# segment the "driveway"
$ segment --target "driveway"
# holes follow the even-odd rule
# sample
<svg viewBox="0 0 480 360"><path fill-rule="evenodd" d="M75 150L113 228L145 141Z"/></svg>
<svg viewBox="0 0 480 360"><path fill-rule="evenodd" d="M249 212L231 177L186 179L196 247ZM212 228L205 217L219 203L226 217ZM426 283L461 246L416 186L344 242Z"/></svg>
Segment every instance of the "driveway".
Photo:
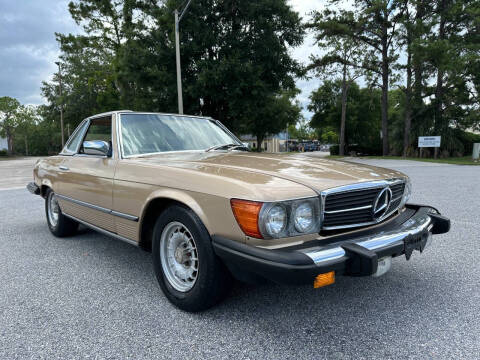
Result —
<svg viewBox="0 0 480 360"><path fill-rule="evenodd" d="M230 296L216 308L200 314L189 314L174 308L163 296L154 278L150 254L84 228L76 237L57 239L49 233L45 220L43 199L30 195L25 189L0 191L1 216L0 226L0 359L48 358L175 359L377 359L394 358L428 359L477 358L480 353L480 242L479 206L480 202L479 167L396 161L368 160L369 164L394 167L410 175L413 182L413 202L432 204L453 220L450 234L435 236L432 246L421 255L417 251L407 263L404 257L394 259L391 271L380 278L339 278L336 284L316 290L311 286L292 287L275 285L251 286L236 283Z"/></svg>

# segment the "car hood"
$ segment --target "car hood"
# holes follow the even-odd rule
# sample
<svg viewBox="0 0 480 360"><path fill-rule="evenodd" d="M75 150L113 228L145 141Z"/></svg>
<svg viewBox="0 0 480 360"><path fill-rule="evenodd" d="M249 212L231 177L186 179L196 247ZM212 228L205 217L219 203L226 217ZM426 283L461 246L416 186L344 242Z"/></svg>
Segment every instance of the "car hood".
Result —
<svg viewBox="0 0 480 360"><path fill-rule="evenodd" d="M167 153L133 159L137 162L173 167L186 168L217 175L236 177L239 172L243 173L242 179L248 178L248 172L272 176L304 185L316 191L321 191L329 188L361 182L401 177L406 176L398 171L345 161L334 160L302 154L283 154L240 152L226 152L216 151L214 152L185 152ZM220 171L223 169L235 171Z"/></svg>

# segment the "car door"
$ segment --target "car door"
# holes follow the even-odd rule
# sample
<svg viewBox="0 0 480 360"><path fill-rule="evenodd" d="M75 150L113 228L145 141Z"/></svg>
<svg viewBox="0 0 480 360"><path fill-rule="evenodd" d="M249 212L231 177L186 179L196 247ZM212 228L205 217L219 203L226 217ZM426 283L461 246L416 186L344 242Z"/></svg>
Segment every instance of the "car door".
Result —
<svg viewBox="0 0 480 360"><path fill-rule="evenodd" d="M62 174L62 179L59 190L62 211L75 218L111 232L115 231L114 219L111 213L112 204L113 179L117 160L114 155L106 156L85 154L81 145L76 153L66 158L59 170ZM88 128L82 142L86 141L103 140L112 144L112 115L91 119Z"/></svg>

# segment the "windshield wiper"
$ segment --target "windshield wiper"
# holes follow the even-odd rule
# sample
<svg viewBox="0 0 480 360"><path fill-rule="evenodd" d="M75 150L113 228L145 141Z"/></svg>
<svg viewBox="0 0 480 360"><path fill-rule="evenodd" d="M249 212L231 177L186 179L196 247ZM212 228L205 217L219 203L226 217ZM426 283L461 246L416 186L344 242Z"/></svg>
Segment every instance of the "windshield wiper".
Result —
<svg viewBox="0 0 480 360"><path fill-rule="evenodd" d="M237 144L221 144L223 145L219 145L213 146L205 150L205 152L213 151L222 149L229 150L233 150L238 148L242 148L246 149L247 148L243 145Z"/></svg>

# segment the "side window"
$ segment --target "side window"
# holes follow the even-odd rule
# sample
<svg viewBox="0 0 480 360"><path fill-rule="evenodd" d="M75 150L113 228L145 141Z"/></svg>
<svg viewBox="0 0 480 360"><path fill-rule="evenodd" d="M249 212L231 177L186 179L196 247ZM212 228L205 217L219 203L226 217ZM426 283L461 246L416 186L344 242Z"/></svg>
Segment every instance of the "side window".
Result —
<svg viewBox="0 0 480 360"><path fill-rule="evenodd" d="M68 141L66 146L62 152L62 153L73 154L77 152L85 133L86 129L88 125L88 121L85 121L79 126L77 131L75 131Z"/></svg>
<svg viewBox="0 0 480 360"><path fill-rule="evenodd" d="M90 121L90 125L83 139L80 149L79 153L84 153L83 148L83 142L88 141L95 141L97 140L104 141L110 144L110 149L112 146L112 129L111 131L112 124L112 120L111 115L107 117L94 119Z"/></svg>
<svg viewBox="0 0 480 360"><path fill-rule="evenodd" d="M107 117L103 118L97 119L92 120L89 127L86 135L84 141L100 140L108 142L111 142L112 138L112 134L111 129L112 124L111 117Z"/></svg>

